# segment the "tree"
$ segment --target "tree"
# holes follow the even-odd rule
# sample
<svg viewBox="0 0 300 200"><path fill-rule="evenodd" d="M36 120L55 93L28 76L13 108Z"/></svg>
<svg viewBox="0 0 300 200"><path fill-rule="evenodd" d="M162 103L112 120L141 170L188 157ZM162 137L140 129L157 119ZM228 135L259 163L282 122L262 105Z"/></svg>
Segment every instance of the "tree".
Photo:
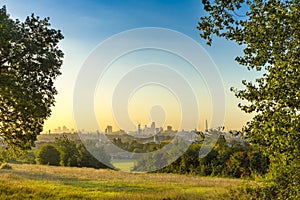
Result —
<svg viewBox="0 0 300 200"><path fill-rule="evenodd" d="M85 144L89 147L89 151L81 141L76 142L68 138L66 134L61 137L55 139L55 147L59 150L60 154L60 165L64 166L77 167L92 167L97 169L102 168L112 168L112 165L108 166L104 165L110 163L110 157L105 151L103 147L96 147L96 145L95 141L86 142ZM100 161L104 162L106 164L102 164Z"/></svg>
<svg viewBox="0 0 300 200"><path fill-rule="evenodd" d="M98 169L101 168L112 168L112 166L106 166L106 165L101 163L102 159L100 161L89 152L83 144L79 144L78 147L79 156L78 159L78 166L81 167L90 167ZM103 148L99 148L98 151L101 156L109 156L107 155L106 155L104 150ZM111 163L108 161L104 162L107 163Z"/></svg>
<svg viewBox="0 0 300 200"><path fill-rule="evenodd" d="M60 164L60 153L56 148L55 146L51 145L43 145L45 146L41 146L37 152L36 159L36 160L38 164L47 165L52 165L59 166Z"/></svg>
<svg viewBox="0 0 300 200"><path fill-rule="evenodd" d="M60 164L63 166L69 166L73 167L74 166L78 166L77 159L78 161L79 153L75 142L71 140L65 135L61 136L63 137L57 138L55 140L55 145L60 152Z"/></svg>
<svg viewBox="0 0 300 200"><path fill-rule="evenodd" d="M0 11L0 137L8 144L11 149L18 150L30 149L33 146L38 134L42 131L44 122L51 114L51 106L53 106L55 101L54 97L57 93L53 83L56 77L61 74L60 69L62 63L63 53L58 47L58 43L63 37L60 31L50 28L49 18L41 19L33 14L23 22L11 19L7 13L5 6Z"/></svg>
<svg viewBox="0 0 300 200"><path fill-rule="evenodd" d="M236 60L239 64L246 66L249 70L255 70L262 71L264 74L253 83L242 80L245 86L244 90L232 89L238 98L249 101L247 104L240 104L239 107L247 113L255 112L256 116L243 128L244 133L250 138L251 144L257 147L270 157L273 171L271 171L273 183L277 184L274 198L281 198L284 192L285 198L299 198L300 194L300 186L299 177L294 177L295 173L291 171L296 169L300 171L299 159L300 151L300 40L299 22L300 14L300 5L299 0L211 0L201 0L208 15L201 18L197 28L200 30L200 36L206 40L208 45L212 45L212 36L222 37L233 41L242 46L244 55L237 57ZM287 181L284 186L276 181L283 175L280 170L289 171ZM245 13L243 16L239 13Z"/></svg>

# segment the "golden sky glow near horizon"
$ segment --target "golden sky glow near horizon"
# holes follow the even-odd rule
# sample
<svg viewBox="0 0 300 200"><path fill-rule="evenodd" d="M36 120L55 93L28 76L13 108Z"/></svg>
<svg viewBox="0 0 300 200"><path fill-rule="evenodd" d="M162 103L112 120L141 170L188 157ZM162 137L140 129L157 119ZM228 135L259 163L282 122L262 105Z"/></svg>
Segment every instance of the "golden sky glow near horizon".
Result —
<svg viewBox="0 0 300 200"><path fill-rule="evenodd" d="M203 131L205 127L205 121L208 120L210 128L211 114L213 108L210 95L205 84L205 79L194 72L193 68L176 56L160 51L147 50L130 54L123 57L114 62L106 72L106 75L99 80L97 89L95 93L94 106L95 113L98 123L98 127L86 128L83 130L94 131L99 130L104 131L107 125L113 126L113 131L123 130L132 131L136 130L139 123L143 126L150 125L153 120L157 127L162 127L166 130L166 126L171 125L176 130L180 129L191 130L196 128ZM186 77L191 84L196 96L199 110L199 120L197 124L187 125L181 124L181 109L180 99L166 87L159 85L145 85L137 88L126 101L128 101L128 106L127 111L129 115L131 122L126 124L120 124L112 109L112 100L115 88L121 79L127 76L128 71L133 72L136 66L153 61L153 59L157 59L162 56L163 60L158 61L169 67L171 71L174 70ZM64 104L66 98L72 98L73 92L70 90L64 93L59 95L57 99L57 104L63 107L60 108L57 106L53 109L53 115L47 122L45 126L44 132L55 129L59 126L66 126L70 129L77 129L72 114L72 104ZM224 124L227 130L236 129L240 129L243 124L251 117L242 113L238 110L237 106L238 100L227 95L226 100L226 115ZM157 76L164 78L167 74L157 72ZM87 125L91 119L82 119ZM147 75L142 74L140 79ZM83 113L85 106L82 106ZM53 116L58 116L55 119ZM236 105L232 104L233 101Z"/></svg>
<svg viewBox="0 0 300 200"><path fill-rule="evenodd" d="M6 6L8 12L13 19L17 18L22 21L32 13L41 17L50 17L51 27L62 31L65 39L60 42L59 46L65 55L61 69L62 75L57 78L54 83L58 92L55 105L52 109L52 113L49 119L45 121L43 133L65 126L70 129L76 129L73 113L73 94L76 78L84 61L97 45L113 35L133 28L148 27L162 27L178 31L189 36L202 46L209 54L219 70L223 80L226 98L225 130L240 130L253 115L245 114L237 106L240 101L230 91L230 87L243 88L241 80L253 80L262 74L258 72L249 72L246 67L240 66L233 60L237 56L242 55L242 48L237 45L223 39L216 38L212 46L208 47L199 36L199 32L196 27L200 17L203 13L201 2L191 0L179 1L127 1L110 1L106 0L100 1L62 1L54 0L48 1L26 0L21 1L9 0L3 2ZM180 102L171 91L157 85L147 86L138 88L128 101L128 112L134 126L138 122L149 125L152 120L157 120L157 126L161 126L162 121L166 120L164 126L171 125L176 129L180 127ZM191 84L197 98L199 113L199 125L190 125L189 128L194 127L201 130L205 130L205 119L210 123L212 107L209 92L205 84L205 78L193 76L193 72L188 70L179 71L183 63L177 62L171 62L174 58L166 59L167 64L177 70L185 76ZM111 112L111 98L113 89L116 84L114 77L118 76L118 71L112 71L113 76L108 74L107 79L101 81L108 81L106 85L95 92L95 113L100 126L91 128L93 130L102 129L111 124L116 132L119 128ZM138 64L131 61L140 61L129 57L120 63L114 63L119 67L134 66ZM124 128L129 130L135 128L130 124ZM91 119L84 119L88 124ZM84 113L85 105L81 108Z"/></svg>
<svg viewBox="0 0 300 200"><path fill-rule="evenodd" d="M132 131L137 129L138 123L145 125L150 125L152 121L156 122L158 127L164 127L171 125L176 129L183 129L192 130L199 127L199 123L193 123L196 119L183 120L182 117L189 117L186 115L182 115L187 104L191 101L181 99L196 98L197 104L193 111L199 109L199 116L204 114L205 118L209 119L211 104L209 100L209 93L206 88L205 83L192 66L182 58L169 52L151 49L142 50L131 52L115 60L100 80L95 98L95 109L100 128L103 131L108 124L118 129L128 130ZM118 104L125 101L124 107L125 109L119 112L111 103L113 98L116 98L115 102ZM188 97L188 93L184 92L185 88L199 94L194 97ZM126 96L126 92L121 90L130 90L130 96ZM177 92L184 94L186 97L178 96ZM119 92L118 89L119 85L124 86ZM147 78L155 82L146 82ZM129 87L125 85L133 85L133 88ZM123 120L128 116L128 120Z"/></svg>

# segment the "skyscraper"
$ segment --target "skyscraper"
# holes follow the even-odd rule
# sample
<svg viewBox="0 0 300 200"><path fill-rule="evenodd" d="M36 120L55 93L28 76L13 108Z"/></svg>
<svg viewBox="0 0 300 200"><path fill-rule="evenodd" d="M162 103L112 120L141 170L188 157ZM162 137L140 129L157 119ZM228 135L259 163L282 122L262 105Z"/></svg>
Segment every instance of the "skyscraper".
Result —
<svg viewBox="0 0 300 200"><path fill-rule="evenodd" d="M109 124L105 130L105 133L112 133L112 126L109 126Z"/></svg>
<svg viewBox="0 0 300 200"><path fill-rule="evenodd" d="M150 129L151 133L152 134L156 134L156 131L155 122L152 122L151 127L151 131Z"/></svg>
<svg viewBox="0 0 300 200"><path fill-rule="evenodd" d="M151 127L152 130L155 130L155 122L152 122Z"/></svg>
<svg viewBox="0 0 300 200"><path fill-rule="evenodd" d="M141 126L142 125L138 124L138 134L141 134Z"/></svg>

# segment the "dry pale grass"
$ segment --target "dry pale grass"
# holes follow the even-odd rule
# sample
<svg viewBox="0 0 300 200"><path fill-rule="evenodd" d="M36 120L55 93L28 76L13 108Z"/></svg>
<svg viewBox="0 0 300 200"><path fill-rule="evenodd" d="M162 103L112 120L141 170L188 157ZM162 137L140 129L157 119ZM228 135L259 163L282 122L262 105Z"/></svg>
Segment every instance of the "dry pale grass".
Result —
<svg viewBox="0 0 300 200"><path fill-rule="evenodd" d="M12 164L12 170L0 170L0 199L13 199L17 194L24 199L28 198L47 199L66 199L70 198L75 199L218 199L232 188L239 186L247 182L247 181L239 179L217 178L201 177L185 175L167 174L128 173L110 170L85 168L80 168L60 167L36 165L25 165Z"/></svg>
<svg viewBox="0 0 300 200"><path fill-rule="evenodd" d="M14 170L14 172L26 174L30 176L44 178L67 178L82 179L100 181L119 181L138 182L142 182L149 181L159 183L159 182L166 183L166 182L170 183L185 184L192 185L196 185L200 187L230 187L239 184L241 184L247 180L240 179L220 178L210 177L203 177L188 175L169 174L149 173L130 173L124 172L105 169L82 168L53 166L33 165L25 164L21 165L15 164L11 164Z"/></svg>

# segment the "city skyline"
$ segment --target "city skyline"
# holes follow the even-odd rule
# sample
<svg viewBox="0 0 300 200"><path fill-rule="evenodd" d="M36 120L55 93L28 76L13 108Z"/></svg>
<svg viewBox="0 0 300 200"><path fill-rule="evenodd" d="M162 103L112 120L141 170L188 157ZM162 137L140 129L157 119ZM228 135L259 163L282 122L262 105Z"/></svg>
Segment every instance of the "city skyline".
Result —
<svg viewBox="0 0 300 200"><path fill-rule="evenodd" d="M61 42L60 47L65 54L64 63L62 69L62 75L55 81L55 85L58 91L56 98L56 103L52 110L52 115L45 123L43 132L47 132L47 130L57 128L62 123L70 129L77 129L74 119L73 112L73 95L74 85L81 66L92 50L99 44L115 34L135 28L148 27L161 27L171 29L177 31L190 37L199 43L209 55L218 68L223 80L226 97L226 113L224 125L228 131L232 129L238 130L250 120L253 115L249 115L242 112L237 106L241 101L236 98L232 92L230 92L230 87L242 88L241 79L253 80L261 73L257 72L250 72L244 67L238 65L233 59L242 53L242 48L222 39L216 39L212 47L206 46L205 41L201 40L199 36L199 32L196 27L200 17L203 13L203 8L200 2L190 0L186 1L138 1L116 1L113 3L107 0L94 2L87 1L83 2L65 1L61 2L56 0L44 2L33 0L18 1L14 0L6 1L2 1L6 6L8 12L12 18L23 20L32 13L41 17L50 17L50 23L54 28L61 29L65 39ZM171 93L163 89L156 86L141 89L133 96L130 108L136 107L136 109L132 109L130 114L133 122L139 120L143 123L147 123L152 120L149 112L151 109L150 104L161 99L148 98L144 90L148 89L164 95L165 100L161 102L165 104L164 108L167 113L167 119L166 124L177 124L173 127L179 126L181 118L177 116L179 111L176 99ZM204 129L204 119L211 120L211 107L208 96L209 92L205 91L208 95L204 95L203 100L199 106L200 113L198 125L189 125L200 129ZM118 125L105 109L103 114L99 114L99 109L106 108L110 108L104 105L96 105L95 113L100 124L99 128L104 129L107 124L117 127ZM126 64L135 63L134 54L131 60L124 60L120 63L115 63L116 67L119 66L126 67ZM205 84L201 83L198 88L197 99L201 101L201 94L205 89ZM146 103L147 111L140 108L141 103L141 99L147 99ZM185 72L191 81L194 80L193 73ZM158 113L163 113L162 109L155 107ZM171 62L169 64L175 67L179 67L178 63L175 64ZM96 92L96 97L95 102L100 94ZM110 79L112 81L117 72L113 75ZM104 88L106 91L110 88ZM107 85L111 86L112 82ZM91 129L96 130L93 126ZM90 119L86 119L87 123Z"/></svg>
<svg viewBox="0 0 300 200"><path fill-rule="evenodd" d="M208 125L208 121L206 119L204 128L200 129L196 128L188 130L183 130L185 129L179 130L175 128L174 128L173 124L166 124L163 126L156 126L156 122L154 121L151 122L146 124L138 123L136 125L136 130L127 130L121 129L118 127L114 127L111 125L106 125L106 127L104 130L100 130L102 132L107 134L112 133L121 132L119 131L131 132L135 132L138 134L148 134L147 131L155 131L154 134L156 134L161 131L167 131L171 132L180 131L192 131L197 130L206 132L210 129ZM61 125L63 126L57 126L59 127L53 129L45 130L45 133L49 134L52 133L67 133L84 132L88 132L92 131L96 132L100 129L94 130L78 130L69 128L65 125ZM217 128L219 127L215 127L213 128Z"/></svg>

